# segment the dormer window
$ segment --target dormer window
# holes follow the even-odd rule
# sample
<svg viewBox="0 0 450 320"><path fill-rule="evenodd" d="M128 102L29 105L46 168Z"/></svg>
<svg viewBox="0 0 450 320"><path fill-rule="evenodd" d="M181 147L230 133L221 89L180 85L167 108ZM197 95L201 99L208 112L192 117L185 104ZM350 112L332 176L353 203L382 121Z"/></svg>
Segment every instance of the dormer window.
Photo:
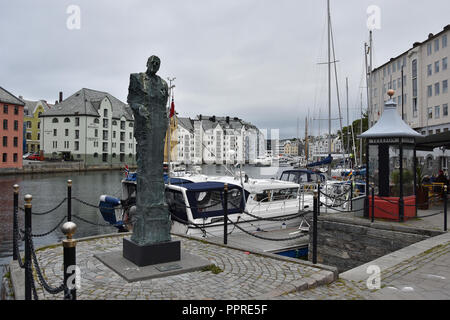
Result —
<svg viewBox="0 0 450 320"><path fill-rule="evenodd" d="M58 123L59 122L57 118L53 118L52 121L52 123Z"/></svg>
<svg viewBox="0 0 450 320"><path fill-rule="evenodd" d="M70 123L70 119L69 118L65 118L64 121L64 123Z"/></svg>

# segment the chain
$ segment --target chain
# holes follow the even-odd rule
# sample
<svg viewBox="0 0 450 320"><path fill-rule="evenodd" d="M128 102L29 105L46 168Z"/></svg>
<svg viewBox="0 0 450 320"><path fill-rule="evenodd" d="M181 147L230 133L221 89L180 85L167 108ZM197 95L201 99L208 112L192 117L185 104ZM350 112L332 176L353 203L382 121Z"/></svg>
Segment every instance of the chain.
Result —
<svg viewBox="0 0 450 320"><path fill-rule="evenodd" d="M73 214L72 217L76 218L86 223L97 226L107 227L111 226L115 227L117 225L108 224L110 223L106 224L103 224L92 222L83 218Z"/></svg>
<svg viewBox="0 0 450 320"><path fill-rule="evenodd" d="M66 287L64 283L62 284L58 287L52 287L46 282L44 276L43 278L42 272L39 265L35 250L34 251L34 246L32 237L30 237L30 248L32 255L32 257L37 275L40 283L45 290L51 294L56 294L63 291ZM34 285L34 278L33 280L33 287Z"/></svg>
<svg viewBox="0 0 450 320"><path fill-rule="evenodd" d="M17 241L14 241L15 248L13 249L16 251L17 255L17 259L19 263L20 268L25 268L25 266L20 255L19 246ZM19 235L22 242L24 239L25 238L20 236L17 223L18 223L16 218L16 222L13 226L13 237L15 237L18 241ZM15 211L14 214L16 214Z"/></svg>
<svg viewBox="0 0 450 320"><path fill-rule="evenodd" d="M100 206L94 205L89 203L77 198L78 197L73 197L71 198L87 206L88 206L98 209L102 207Z"/></svg>
<svg viewBox="0 0 450 320"><path fill-rule="evenodd" d="M57 206L52 209L49 210L44 212L39 213L37 212L32 212L33 215L45 215L54 211L58 209L67 199L68 198L64 198ZM26 210L22 207L18 207L20 210L24 212Z"/></svg>
<svg viewBox="0 0 450 320"><path fill-rule="evenodd" d="M282 238L276 239L263 237L253 233L247 231L239 226L229 219L227 220L237 228L245 233L257 238L265 240L274 241L286 241L298 239L305 237L309 235L302 235L294 237L286 238Z"/></svg>
<svg viewBox="0 0 450 320"><path fill-rule="evenodd" d="M62 222L66 220L66 217L62 217L62 218L58 224L52 229L49 231L45 233L39 234L31 234L32 237L43 237L48 235L56 230L62 223ZM20 231L24 233L24 230L20 230Z"/></svg>

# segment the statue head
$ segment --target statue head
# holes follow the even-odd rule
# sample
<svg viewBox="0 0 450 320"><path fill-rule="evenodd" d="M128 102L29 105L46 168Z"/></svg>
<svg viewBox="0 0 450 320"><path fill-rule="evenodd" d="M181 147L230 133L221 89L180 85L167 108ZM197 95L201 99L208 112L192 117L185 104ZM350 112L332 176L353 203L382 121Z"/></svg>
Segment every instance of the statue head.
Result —
<svg viewBox="0 0 450 320"><path fill-rule="evenodd" d="M147 73L151 75L155 75L158 71L160 67L160 60L157 56L153 55L148 59L147 64Z"/></svg>

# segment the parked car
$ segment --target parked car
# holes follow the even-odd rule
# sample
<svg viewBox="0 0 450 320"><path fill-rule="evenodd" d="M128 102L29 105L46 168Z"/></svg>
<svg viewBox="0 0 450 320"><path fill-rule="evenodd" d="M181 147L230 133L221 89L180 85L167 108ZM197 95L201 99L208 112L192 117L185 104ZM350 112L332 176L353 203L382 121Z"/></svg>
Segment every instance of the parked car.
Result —
<svg viewBox="0 0 450 320"><path fill-rule="evenodd" d="M26 159L31 155L33 154L29 152L24 154L23 155L23 159Z"/></svg>
<svg viewBox="0 0 450 320"><path fill-rule="evenodd" d="M42 160L39 153L34 153L30 155L25 159L30 160L36 160L40 161Z"/></svg>

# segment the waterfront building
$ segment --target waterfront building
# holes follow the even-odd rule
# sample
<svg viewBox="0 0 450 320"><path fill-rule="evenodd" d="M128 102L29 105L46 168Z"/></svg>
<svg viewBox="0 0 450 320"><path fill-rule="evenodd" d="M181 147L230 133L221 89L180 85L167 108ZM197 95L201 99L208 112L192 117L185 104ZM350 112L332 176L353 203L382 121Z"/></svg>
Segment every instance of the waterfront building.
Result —
<svg viewBox="0 0 450 320"><path fill-rule="evenodd" d="M41 116L41 129L40 144L46 158L62 158L68 160L82 161L87 165L135 164L136 144L133 134L134 122L132 111L128 105L106 92L83 88L45 112Z"/></svg>
<svg viewBox="0 0 450 320"><path fill-rule="evenodd" d="M395 90L394 102L397 103L397 110L401 116L403 104L403 119L410 127L423 135L428 135L448 131L450 127L450 119L448 107L450 100L449 88L450 72L448 61L450 57L450 48L447 41L450 36L450 24L440 32L436 34L430 33L427 39L421 42L415 42L411 48L373 70L371 77L371 105L369 115L369 124L371 128L378 120L383 112L383 107L388 98L387 93L389 89Z"/></svg>
<svg viewBox="0 0 450 320"><path fill-rule="evenodd" d="M315 161L319 161L324 159L328 157L329 153L329 149L328 145L329 141L328 138L328 134L326 134L316 137L311 137L309 143L309 159ZM331 154L333 158L342 158L342 145L340 137L337 135L331 135Z"/></svg>
<svg viewBox="0 0 450 320"><path fill-rule="evenodd" d="M44 100L32 101L26 100L20 97L25 103L24 110L24 116L25 138L24 152L30 152L32 153L40 151L41 120L40 115L51 108L49 106Z"/></svg>
<svg viewBox="0 0 450 320"><path fill-rule="evenodd" d="M393 100L397 103L397 111L401 116L403 104L403 119L409 126L424 136L450 131L450 120L449 111L450 95L449 91L450 71L448 64L450 56L450 49L448 42L450 35L450 25L446 25L443 30L436 34L430 33L427 39L421 42L415 42L411 48L373 70L371 78L372 82L372 100L369 115L369 125L373 126L381 116L384 104L388 98L387 92L390 88L396 91ZM428 175L437 174L438 170L448 171L448 160L450 156L450 152L444 149L437 149L429 152L417 151L418 164L422 166Z"/></svg>
<svg viewBox="0 0 450 320"><path fill-rule="evenodd" d="M0 164L0 168L22 168L23 144L23 115L25 103L4 88L0 87L0 137L1 141Z"/></svg>
<svg viewBox="0 0 450 320"><path fill-rule="evenodd" d="M299 140L295 139L291 140L287 140L283 141L282 142L280 145L280 154L281 154L288 156L299 156L299 150L300 144Z"/></svg>
<svg viewBox="0 0 450 320"><path fill-rule="evenodd" d="M236 117L232 118L228 116L224 117L208 116L199 115L196 119L184 118L178 118L178 124L175 136L177 141L176 150L172 152L173 160L188 164L214 164L237 163L248 163L253 164L258 157L265 154L264 141L263 135L255 126Z"/></svg>

